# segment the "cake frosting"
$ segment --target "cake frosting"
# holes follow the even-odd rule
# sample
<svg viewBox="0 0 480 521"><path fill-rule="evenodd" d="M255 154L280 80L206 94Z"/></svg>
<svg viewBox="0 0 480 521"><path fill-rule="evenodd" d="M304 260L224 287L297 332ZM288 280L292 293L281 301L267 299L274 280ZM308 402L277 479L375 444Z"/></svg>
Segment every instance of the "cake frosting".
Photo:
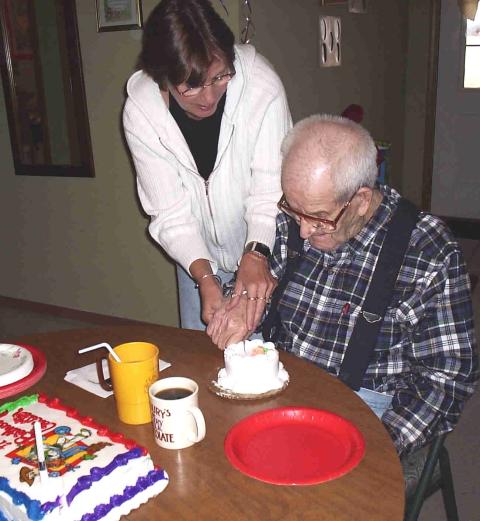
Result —
<svg viewBox="0 0 480 521"><path fill-rule="evenodd" d="M75 409L63 406L58 399L34 394L0 406L0 521L54 520L71 521L117 520L161 492L168 485L168 476L164 470L154 467L153 461L146 450L121 434L110 432L108 428L96 423L91 417L81 417ZM41 425L48 479L41 482L38 471L38 463L33 425L37 420Z"/></svg>
<svg viewBox="0 0 480 521"><path fill-rule="evenodd" d="M279 360L279 354L272 343L256 339L229 345L224 352L225 367L219 370L217 385L227 390L241 394L260 394L282 388L290 377Z"/></svg>

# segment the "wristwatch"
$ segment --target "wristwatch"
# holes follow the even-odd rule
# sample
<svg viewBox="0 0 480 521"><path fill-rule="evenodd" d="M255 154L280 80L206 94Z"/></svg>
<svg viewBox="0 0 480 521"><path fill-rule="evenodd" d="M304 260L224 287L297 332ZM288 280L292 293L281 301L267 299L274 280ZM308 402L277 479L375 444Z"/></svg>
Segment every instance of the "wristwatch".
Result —
<svg viewBox="0 0 480 521"><path fill-rule="evenodd" d="M271 252L269 248L264 244L256 241L253 241L248 243L245 247L244 252L245 253L251 252L263 257L267 258L270 256Z"/></svg>

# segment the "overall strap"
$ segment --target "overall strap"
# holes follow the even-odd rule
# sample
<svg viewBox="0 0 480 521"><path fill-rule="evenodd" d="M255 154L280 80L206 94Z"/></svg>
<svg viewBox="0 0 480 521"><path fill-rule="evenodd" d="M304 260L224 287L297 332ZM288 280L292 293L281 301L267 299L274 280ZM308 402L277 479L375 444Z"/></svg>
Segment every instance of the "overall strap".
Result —
<svg viewBox="0 0 480 521"><path fill-rule="evenodd" d="M379 331L385 315L388 304L391 300L396 280L410 241L411 234L417 223L419 211L413 204L402 197L390 222L387 231L362 309L355 323L339 373L339 378L353 389L358 390L362 383L372 353L377 341Z"/></svg>
<svg viewBox="0 0 480 521"><path fill-rule="evenodd" d="M280 328L280 317L278 311L278 305L288 283L291 279L297 267L302 254L304 241L300 236L300 230L298 224L292 219L290 219L288 225L287 252L287 264L283 276L279 279L278 284L273 293L271 302L268 313L262 324L262 335L265 341L269 341L276 342Z"/></svg>

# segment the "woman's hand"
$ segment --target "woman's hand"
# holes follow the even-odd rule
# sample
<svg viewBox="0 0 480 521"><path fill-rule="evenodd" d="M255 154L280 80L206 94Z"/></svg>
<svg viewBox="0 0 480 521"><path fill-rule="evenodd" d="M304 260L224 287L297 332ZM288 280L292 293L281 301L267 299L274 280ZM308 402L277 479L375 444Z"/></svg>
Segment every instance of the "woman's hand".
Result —
<svg viewBox="0 0 480 521"><path fill-rule="evenodd" d="M196 259L189 267L189 271L194 280L196 281L201 300L201 317L204 322L208 324L216 310L219 309L223 302L223 294L220 280L217 276L213 274L210 263L207 259Z"/></svg>
<svg viewBox="0 0 480 521"><path fill-rule="evenodd" d="M237 305L240 297L245 295L247 297L246 310L246 328L250 331L254 331L258 325L262 316L267 302L270 298L277 284L276 279L271 275L268 264L267 258L252 252L248 252L243 255L237 273L236 282L228 309L231 309Z"/></svg>
<svg viewBox="0 0 480 521"><path fill-rule="evenodd" d="M217 310L222 306L224 299L222 289L215 277L207 277L199 282L199 289L201 301L201 317L204 322L208 324Z"/></svg>

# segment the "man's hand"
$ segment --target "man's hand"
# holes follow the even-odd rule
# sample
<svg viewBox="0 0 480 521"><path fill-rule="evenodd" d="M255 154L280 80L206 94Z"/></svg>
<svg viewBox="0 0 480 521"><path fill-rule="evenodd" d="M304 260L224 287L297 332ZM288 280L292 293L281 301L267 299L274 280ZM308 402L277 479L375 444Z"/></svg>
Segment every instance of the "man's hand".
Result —
<svg viewBox="0 0 480 521"><path fill-rule="evenodd" d="M240 301L239 297L246 297L246 326L249 331L254 331L258 325L262 317L267 302L270 298L277 284L276 280L271 274L269 270L268 261L265 257L250 252L243 255L237 274L235 286L233 292L233 297L227 309L232 310Z"/></svg>
<svg viewBox="0 0 480 521"><path fill-rule="evenodd" d="M234 298L238 301L235 306L231 307L228 300L216 311L209 323L206 331L216 345L223 350L228 345L242 341L249 337L253 330L248 329L246 324L247 302L246 296Z"/></svg>

